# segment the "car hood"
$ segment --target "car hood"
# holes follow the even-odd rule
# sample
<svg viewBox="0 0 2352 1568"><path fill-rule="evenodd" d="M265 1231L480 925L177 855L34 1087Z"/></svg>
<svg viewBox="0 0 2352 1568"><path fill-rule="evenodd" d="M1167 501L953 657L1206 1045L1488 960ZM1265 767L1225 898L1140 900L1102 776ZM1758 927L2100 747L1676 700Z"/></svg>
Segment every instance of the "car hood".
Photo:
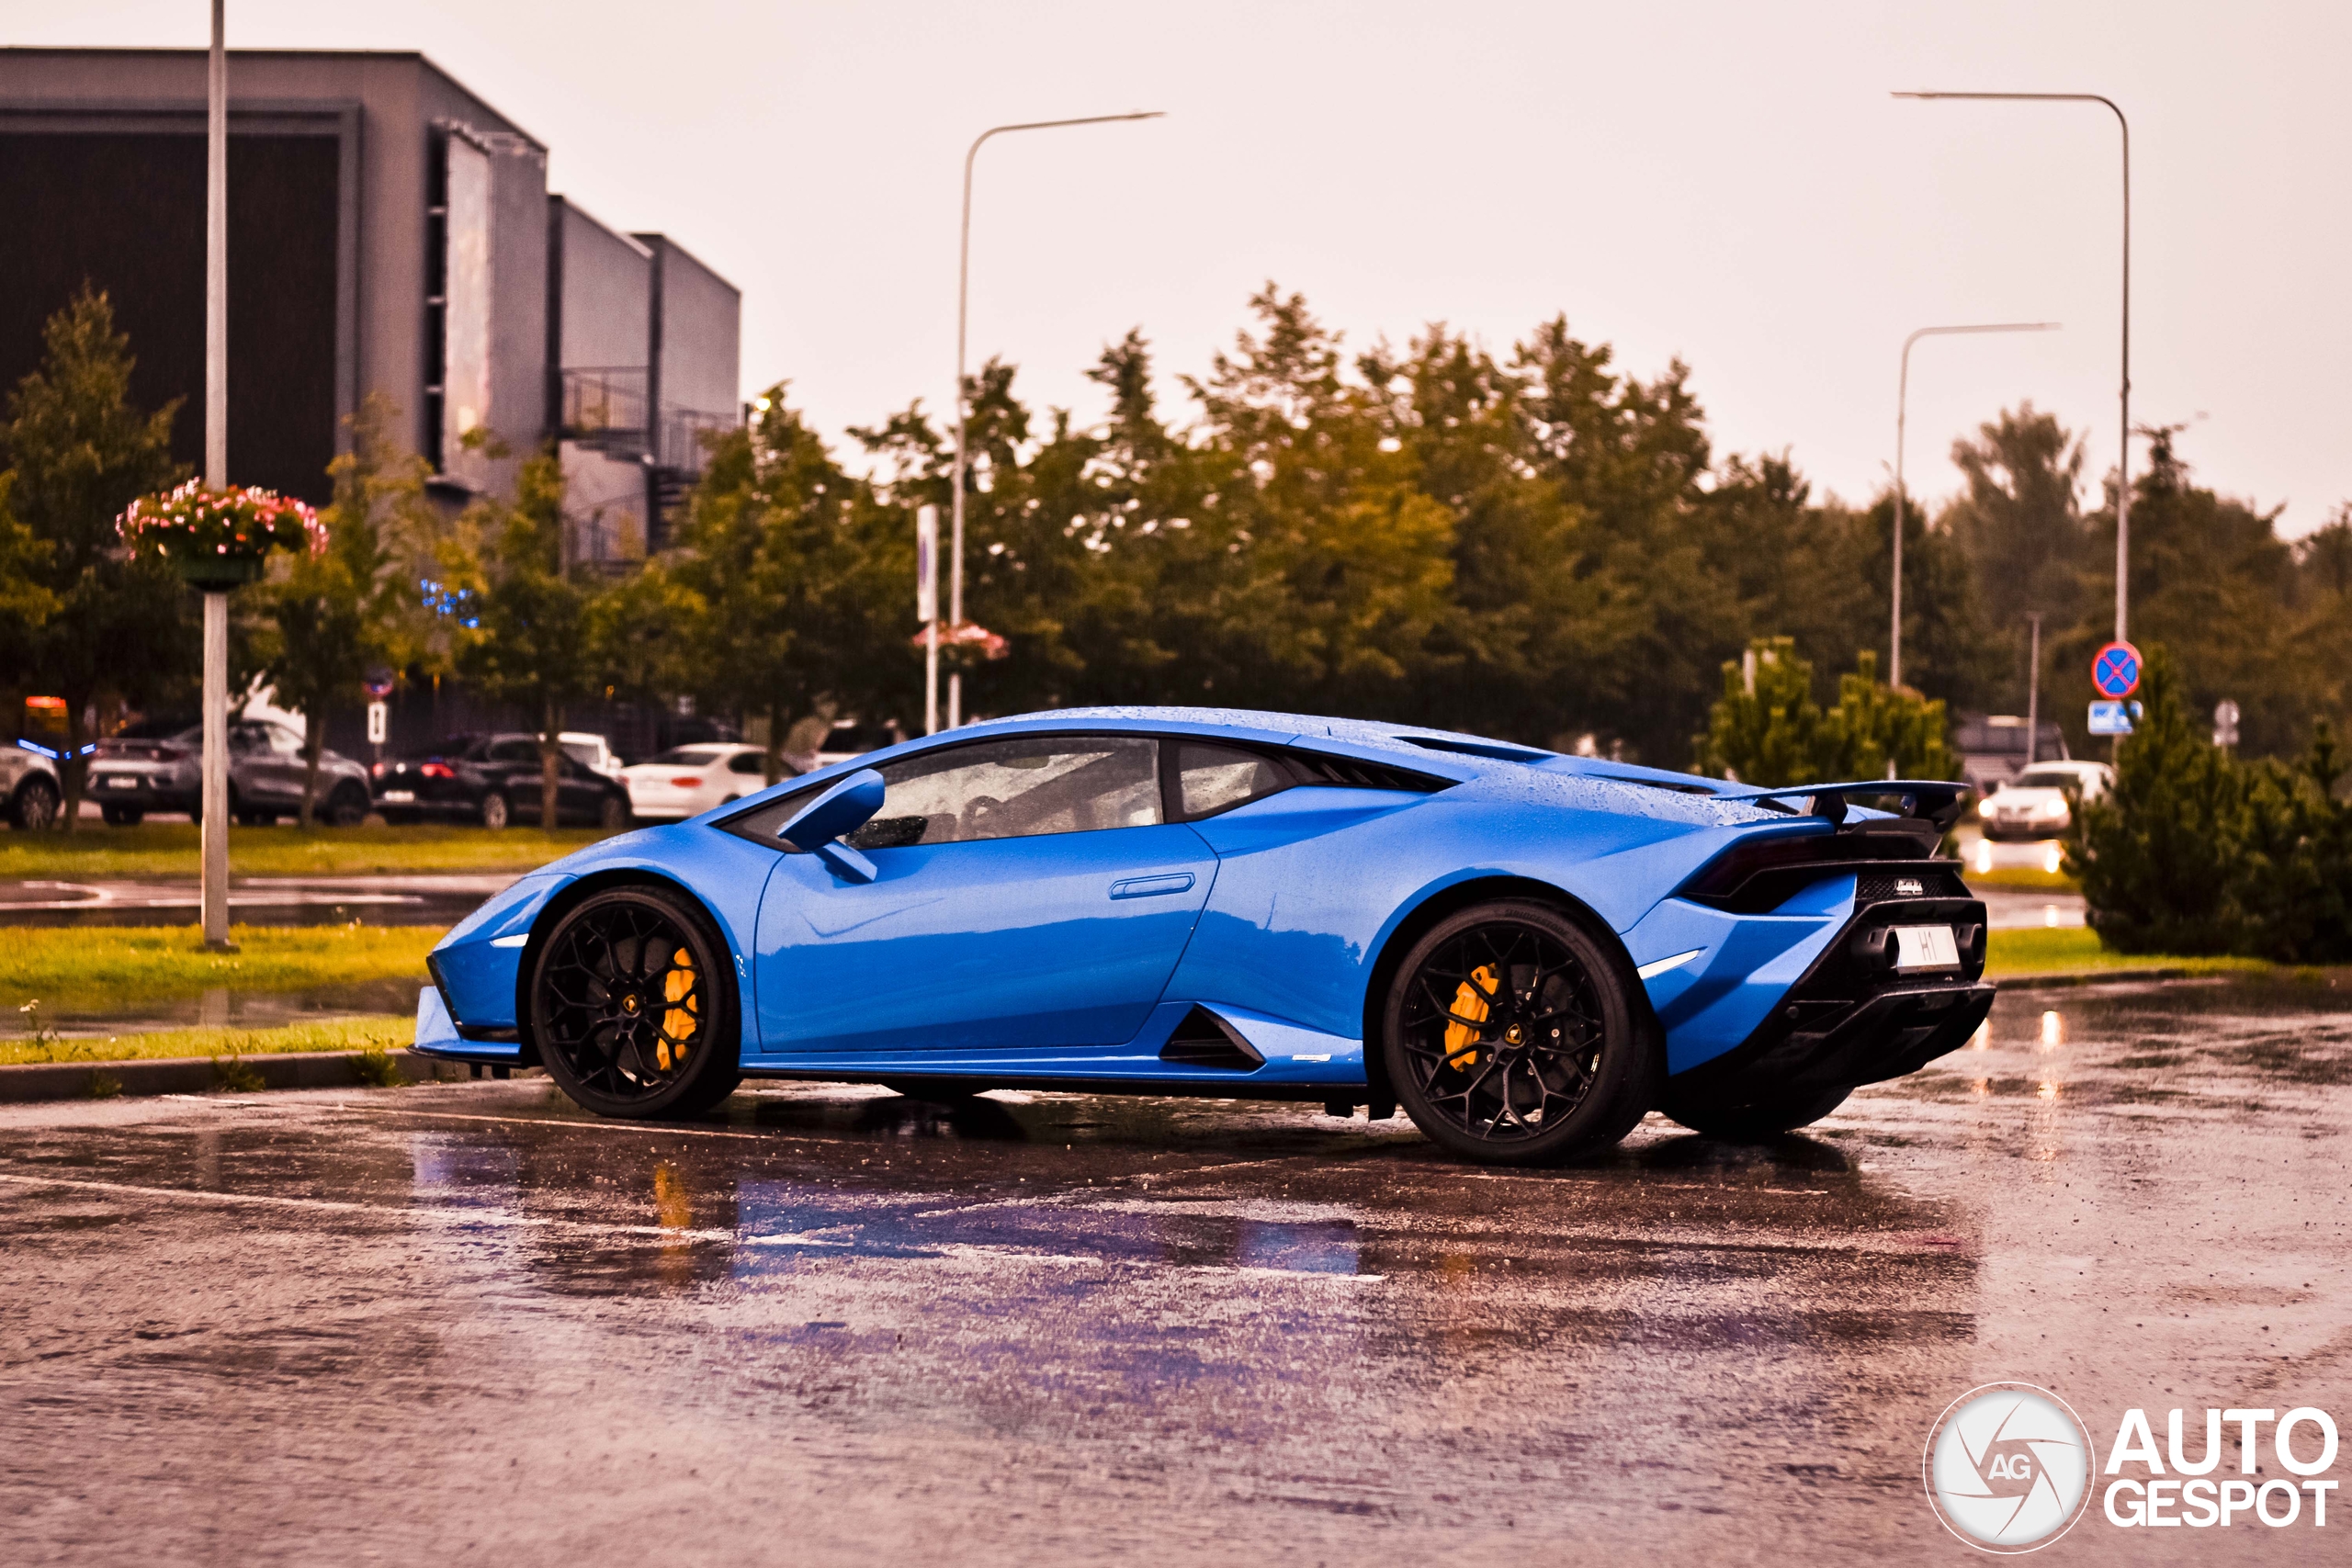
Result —
<svg viewBox="0 0 2352 1568"><path fill-rule="evenodd" d="M2066 794L2059 788L2037 787L2004 789L1989 798L1987 805L1996 811L2024 809L2045 809L2052 806L2064 807L2066 803Z"/></svg>

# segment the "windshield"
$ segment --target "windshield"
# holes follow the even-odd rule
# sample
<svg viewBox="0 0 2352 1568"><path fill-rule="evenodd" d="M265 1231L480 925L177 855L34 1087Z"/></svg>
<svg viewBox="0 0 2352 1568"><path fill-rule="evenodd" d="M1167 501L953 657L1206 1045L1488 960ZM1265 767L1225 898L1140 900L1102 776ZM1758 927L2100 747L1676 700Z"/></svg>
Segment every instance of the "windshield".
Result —
<svg viewBox="0 0 2352 1568"><path fill-rule="evenodd" d="M169 739L197 728L193 721L183 717L169 718L149 718L126 727L116 735L114 739L134 740Z"/></svg>
<svg viewBox="0 0 2352 1568"><path fill-rule="evenodd" d="M2069 770L2036 768L2025 771L2013 780L2010 788L2045 788L2064 789L2079 787L2081 782L2077 774Z"/></svg>
<svg viewBox="0 0 2352 1568"><path fill-rule="evenodd" d="M687 767L707 767L719 760L719 752L703 748L678 748L663 753L650 760L648 766Z"/></svg>

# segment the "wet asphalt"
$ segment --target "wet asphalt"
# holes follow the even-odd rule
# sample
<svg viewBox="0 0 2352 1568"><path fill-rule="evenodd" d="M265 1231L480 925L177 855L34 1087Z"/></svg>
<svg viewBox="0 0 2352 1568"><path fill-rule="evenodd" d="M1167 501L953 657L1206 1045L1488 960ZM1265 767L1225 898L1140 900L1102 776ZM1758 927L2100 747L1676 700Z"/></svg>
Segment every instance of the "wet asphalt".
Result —
<svg viewBox="0 0 2352 1568"><path fill-rule="evenodd" d="M0 1109L0 1519L9 1562L1022 1562L1555 1563L1643 1551L1663 1562L1966 1561L1922 1499L1920 1448L1939 1410L1975 1383L2018 1379L2058 1391L2106 1449L2127 1406L2310 1404L2352 1416L2352 1206L2345 1179L2352 989L2282 981L2005 994L1979 1043L1910 1079L1864 1089L1810 1134L1752 1148L1692 1137L1653 1117L1613 1157L1584 1168L1513 1174L1450 1164L1409 1129L1282 1105L1007 1094L942 1111L870 1089L752 1085L706 1122L664 1129L591 1121L538 1080ZM2116 1530L2094 1509L2045 1561L2344 1562L2336 1535L2309 1529Z"/></svg>

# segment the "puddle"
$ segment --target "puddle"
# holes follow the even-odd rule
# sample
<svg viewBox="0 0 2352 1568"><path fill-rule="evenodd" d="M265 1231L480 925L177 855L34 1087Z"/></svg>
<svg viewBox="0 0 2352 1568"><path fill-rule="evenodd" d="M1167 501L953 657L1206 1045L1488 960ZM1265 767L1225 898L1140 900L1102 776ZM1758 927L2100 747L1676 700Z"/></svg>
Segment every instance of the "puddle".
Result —
<svg viewBox="0 0 2352 1568"><path fill-rule="evenodd" d="M413 1014L423 979L394 979L296 991L259 992L214 987L196 997L146 1004L132 1011L86 1014L42 1005L43 1019L62 1039L84 1039L198 1027L253 1030L383 1013Z"/></svg>

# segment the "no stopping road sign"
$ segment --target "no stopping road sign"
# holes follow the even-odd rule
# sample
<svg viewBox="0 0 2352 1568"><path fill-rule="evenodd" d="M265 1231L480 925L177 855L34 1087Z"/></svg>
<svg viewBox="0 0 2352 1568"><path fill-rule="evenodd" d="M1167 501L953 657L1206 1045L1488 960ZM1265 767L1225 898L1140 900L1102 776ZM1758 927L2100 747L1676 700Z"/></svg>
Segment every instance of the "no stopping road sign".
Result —
<svg viewBox="0 0 2352 1568"><path fill-rule="evenodd" d="M2094 657L2092 673L2095 687L2105 697L2114 700L2125 699L2135 692L2140 681L2142 661L2139 650L2129 642L2118 640L2102 647Z"/></svg>

